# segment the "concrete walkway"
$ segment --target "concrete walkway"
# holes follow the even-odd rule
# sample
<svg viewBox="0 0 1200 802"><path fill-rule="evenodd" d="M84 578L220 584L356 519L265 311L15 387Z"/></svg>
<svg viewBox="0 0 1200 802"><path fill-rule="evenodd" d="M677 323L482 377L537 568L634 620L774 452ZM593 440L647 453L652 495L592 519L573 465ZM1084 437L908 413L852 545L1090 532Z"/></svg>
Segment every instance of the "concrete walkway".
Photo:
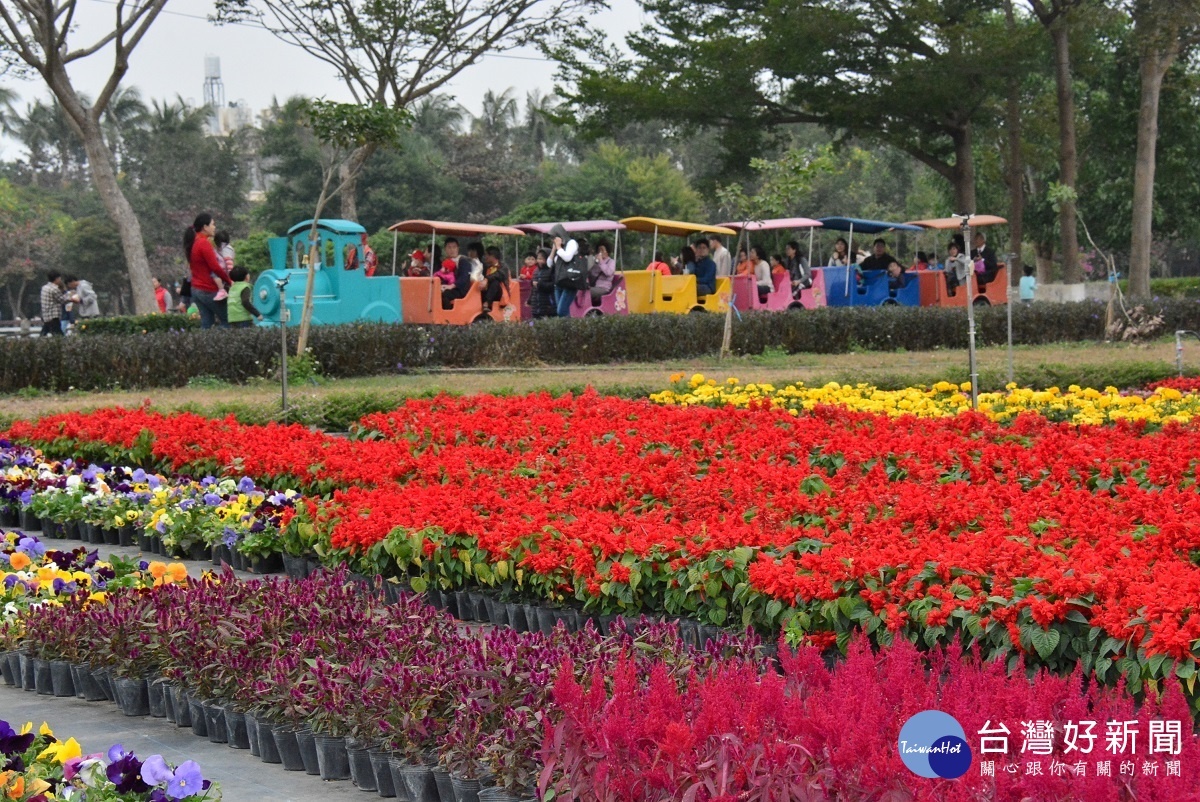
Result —
<svg viewBox="0 0 1200 802"><path fill-rule="evenodd" d="M348 781L328 782L301 772L287 772L278 764L264 764L247 750L234 749L225 744L212 744L206 738L194 736L189 728L179 728L161 718L125 717L118 706L110 702L88 702L74 698L60 698L38 695L0 684L0 717L17 728L31 720L35 729L45 720L60 740L73 737L80 743L85 754L103 752L116 742L143 758L159 753L173 766L190 759L199 763L204 777L220 784L225 802L262 802L268 800L283 802L322 802L326 800L341 800L378 798L374 792L363 792Z"/></svg>
<svg viewBox="0 0 1200 802"><path fill-rule="evenodd" d="M0 717L18 728L29 720L35 723L35 729L45 720L61 740L73 737L82 745L84 753L105 752L113 743L120 743L143 759L152 754L161 754L172 765L190 759L199 764L205 778L220 782L225 802L261 802L266 799L282 802L321 802L325 800L378 798L374 792L362 792L348 781L326 782L302 772L286 772L277 764L264 764L246 750L239 750L192 735L190 729L177 727L164 719L145 717L125 717L118 706L110 702L88 702L74 698L60 698L38 695L0 684ZM73 549L82 545L98 551L102 560L117 555L128 559L165 560L162 556L142 553L137 548L83 543L77 540L43 539L48 549ZM185 564L190 575L198 577L206 570L215 570L211 561L166 560ZM240 579L255 578L253 573L235 572Z"/></svg>

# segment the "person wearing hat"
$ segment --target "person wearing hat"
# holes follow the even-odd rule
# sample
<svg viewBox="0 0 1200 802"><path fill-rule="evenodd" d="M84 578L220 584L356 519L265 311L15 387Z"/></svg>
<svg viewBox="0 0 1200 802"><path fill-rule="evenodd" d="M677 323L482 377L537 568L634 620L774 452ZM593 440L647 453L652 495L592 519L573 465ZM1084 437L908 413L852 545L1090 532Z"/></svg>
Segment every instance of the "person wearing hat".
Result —
<svg viewBox="0 0 1200 802"><path fill-rule="evenodd" d="M418 249L413 251L410 256L410 263L407 269L406 275L410 277L426 277L430 276L430 269L426 255L422 250Z"/></svg>

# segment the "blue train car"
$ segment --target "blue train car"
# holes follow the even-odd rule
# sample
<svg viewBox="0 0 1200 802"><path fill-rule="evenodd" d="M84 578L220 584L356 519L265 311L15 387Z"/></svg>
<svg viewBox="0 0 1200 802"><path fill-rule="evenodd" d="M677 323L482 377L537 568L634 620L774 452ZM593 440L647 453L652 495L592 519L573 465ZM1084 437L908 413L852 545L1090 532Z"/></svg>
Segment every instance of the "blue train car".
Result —
<svg viewBox="0 0 1200 802"><path fill-rule="evenodd" d="M906 286L891 289L887 275L881 271L868 271L863 274L863 280L861 284L855 279L854 268L831 266L818 268L824 275L826 302L828 306L868 306L889 305L920 306L920 296L918 275L905 273Z"/></svg>
<svg viewBox="0 0 1200 802"><path fill-rule="evenodd" d="M335 324L363 321L398 323L403 320L398 277L392 276L366 276L364 271L366 231L360 224L344 220L320 219L317 225L318 262L314 278L312 324ZM283 307L288 310L288 325L299 325L303 309L311 241L312 220L292 226L285 237L271 238L269 244L272 268L258 276L253 288L254 301L266 324L279 325Z"/></svg>

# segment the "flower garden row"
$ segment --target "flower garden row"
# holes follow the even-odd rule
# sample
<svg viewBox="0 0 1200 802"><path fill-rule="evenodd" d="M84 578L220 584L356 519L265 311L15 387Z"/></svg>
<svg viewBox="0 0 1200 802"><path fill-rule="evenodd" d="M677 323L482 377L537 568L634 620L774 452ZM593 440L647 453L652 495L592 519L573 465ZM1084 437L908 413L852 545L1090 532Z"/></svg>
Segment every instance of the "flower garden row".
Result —
<svg viewBox="0 0 1200 802"><path fill-rule="evenodd" d="M198 764L189 760L176 767L169 766L161 755L150 755L144 762L121 744L114 744L104 753L84 755L74 737L60 742L44 722L36 734L30 721L18 732L6 721L0 720L0 794L0 798L22 802L52 802L56 800L102 800L114 802L214 802L222 798L217 784L204 779Z"/></svg>
<svg viewBox="0 0 1200 802"><path fill-rule="evenodd" d="M925 655L903 642L874 654L861 638L850 645L848 658L831 671L813 646L780 653L781 673L768 669L751 638L725 638L698 651L683 644L674 625L642 622L603 638L591 625L576 633L467 632L415 595L400 593L388 605L343 573L321 572L304 580L270 579L235 582L231 574L112 591L100 600L81 592L20 612L20 652L0 658L5 680L28 690L117 701L127 715L155 715L288 770L354 781L360 788L411 802L502 802L534 796L544 800L847 800L895 797L935 800L1058 800L1066 798L1172 800L1200 794L1200 742L1191 729L1188 705L1176 681L1138 705L1121 690L1080 686L1080 677L1009 675L1001 663L986 665L954 648ZM961 722L975 750L981 734L1000 726L1013 735L1002 759L1022 761L1021 722L1040 721L1056 735L1037 758L1072 765L1072 772L989 776L976 769L955 782L930 782L906 771L896 749L900 723L929 707L944 710ZM1082 722L1140 732L1136 743L1098 740L1082 756L1060 736ZM119 753L110 756L106 775L114 782L157 779ZM1103 776L1097 765L1137 759L1136 774ZM1150 748L1147 734L1155 727L1172 736ZM171 777L193 777L181 765Z"/></svg>
<svg viewBox="0 0 1200 802"><path fill-rule="evenodd" d="M672 387L650 396L653 402L676 406L747 407L764 406L798 412L825 405L893 416L940 418L958 415L970 411L970 383L939 382L930 387L910 387L894 391L880 390L868 384L845 385L835 382L818 387L799 382L780 387L767 383L743 383L732 377L721 383L700 373L688 378L675 373ZM1121 421L1157 424L1186 423L1200 416L1200 379L1182 378L1155 382L1142 392L1123 392L1114 386L1100 390L1072 385L1065 392L1056 386L1038 391L1009 384L1004 392L985 392L978 395L978 411L993 421L1010 422L1023 413L1036 413L1050 421L1063 421L1084 425L1099 425Z"/></svg>
<svg viewBox="0 0 1200 802"><path fill-rule="evenodd" d="M270 488L296 487L310 495L280 516L279 549L406 580L417 591L484 590L495 601L561 605L561 618L643 612L771 633L783 630L792 641L842 649L860 631L880 646L902 639L926 646L959 643L1015 665L1021 657L1056 670L1081 669L1111 684L1123 677L1133 691L1176 675L1194 696L1200 572L1191 556L1200 548L1200 495L1194 490L1200 445L1194 423L1119 421L1109 426L1075 426L1027 413L1005 422L972 413L933 419L888 416L823 405L799 415L787 409L657 405L590 395L576 397L470 398L410 402L391 414L367 416L350 440L286 425L254 426L140 409L56 416L13 426L10 436L60 454L206 475L245 475Z"/></svg>

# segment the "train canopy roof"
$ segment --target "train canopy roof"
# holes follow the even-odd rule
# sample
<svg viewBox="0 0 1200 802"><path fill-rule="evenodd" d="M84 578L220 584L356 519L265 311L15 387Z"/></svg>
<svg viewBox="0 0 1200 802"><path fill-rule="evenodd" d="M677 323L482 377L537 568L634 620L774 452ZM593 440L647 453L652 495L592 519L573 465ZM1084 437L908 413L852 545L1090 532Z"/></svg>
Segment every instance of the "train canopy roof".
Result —
<svg viewBox="0 0 1200 802"><path fill-rule="evenodd" d="M421 220L409 220L396 223L389 227L389 231L408 233L432 235L457 236L505 235L516 236L524 236L526 232L514 227L441 221Z"/></svg>
<svg viewBox="0 0 1200 802"><path fill-rule="evenodd" d="M616 231L625 230L626 226L619 222L608 220L590 220L586 221L575 221L556 223L531 223L521 224L514 226L528 233L549 234L555 225L561 225L567 233L585 233L605 231Z"/></svg>
<svg viewBox="0 0 1200 802"><path fill-rule="evenodd" d="M821 221L805 217L797 217L793 218L783 218L743 222L731 222L721 223L722 226L739 231L743 230L748 231L783 230L822 227L823 223Z"/></svg>
<svg viewBox="0 0 1200 802"><path fill-rule="evenodd" d="M889 231L919 231L924 230L918 226L910 224L844 217L825 217L819 221L825 228L842 231L851 231L868 234L882 233Z"/></svg>
<svg viewBox="0 0 1200 802"><path fill-rule="evenodd" d="M918 226L925 229L936 229L941 230L960 229L962 221L958 218L951 217L943 218L912 221L907 225ZM1008 221L1004 218L992 215L973 215L970 221L971 227L977 227L1006 224Z"/></svg>
<svg viewBox="0 0 1200 802"><path fill-rule="evenodd" d="M657 233L663 235L686 237L692 234L712 234L732 236L738 232L726 227L645 217L631 217L620 220L628 230L645 233Z"/></svg>
<svg viewBox="0 0 1200 802"><path fill-rule="evenodd" d="M318 221L318 228L340 234L362 234L367 233L365 228L356 222L340 219L327 219L323 218ZM295 225L288 230L288 235L292 235L311 228L313 221L310 219Z"/></svg>

